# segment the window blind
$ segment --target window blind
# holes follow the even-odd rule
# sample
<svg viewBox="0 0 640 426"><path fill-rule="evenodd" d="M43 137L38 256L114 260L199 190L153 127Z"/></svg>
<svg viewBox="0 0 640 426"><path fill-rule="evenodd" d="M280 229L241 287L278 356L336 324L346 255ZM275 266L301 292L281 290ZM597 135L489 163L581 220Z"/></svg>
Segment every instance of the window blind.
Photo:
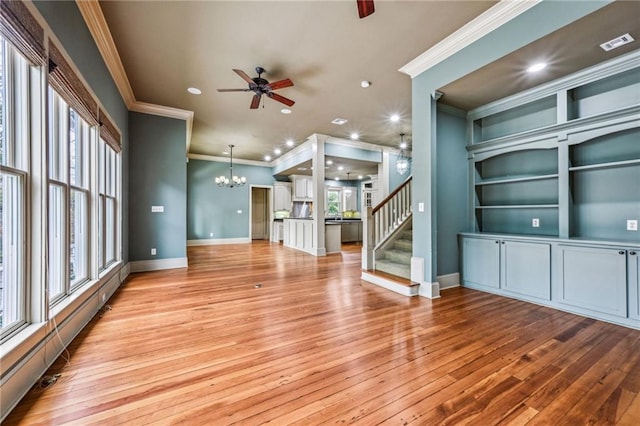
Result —
<svg viewBox="0 0 640 426"><path fill-rule="evenodd" d="M9 0L2 0L0 3L0 32L4 38L31 62L35 65L43 65L45 56L44 41L44 33L43 29L26 7L21 1Z"/></svg>
<svg viewBox="0 0 640 426"><path fill-rule="evenodd" d="M99 113L100 137L117 153L121 151L121 135L112 122L104 112L100 108Z"/></svg>

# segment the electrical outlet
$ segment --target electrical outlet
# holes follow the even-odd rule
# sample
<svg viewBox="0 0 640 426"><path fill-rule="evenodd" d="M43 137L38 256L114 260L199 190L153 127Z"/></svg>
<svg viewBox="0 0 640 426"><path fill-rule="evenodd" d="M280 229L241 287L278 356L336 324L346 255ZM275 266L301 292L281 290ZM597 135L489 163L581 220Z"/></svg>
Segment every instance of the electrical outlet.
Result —
<svg viewBox="0 0 640 426"><path fill-rule="evenodd" d="M156 255L157 253L156 248L151 248L151 255Z"/></svg>
<svg viewBox="0 0 640 426"><path fill-rule="evenodd" d="M636 220L627 220L627 230L630 231L638 231L638 221Z"/></svg>
<svg viewBox="0 0 640 426"><path fill-rule="evenodd" d="M539 218L533 218L532 221L532 227L540 227L540 222Z"/></svg>
<svg viewBox="0 0 640 426"><path fill-rule="evenodd" d="M210 237L213 237L213 233L210 233Z"/></svg>

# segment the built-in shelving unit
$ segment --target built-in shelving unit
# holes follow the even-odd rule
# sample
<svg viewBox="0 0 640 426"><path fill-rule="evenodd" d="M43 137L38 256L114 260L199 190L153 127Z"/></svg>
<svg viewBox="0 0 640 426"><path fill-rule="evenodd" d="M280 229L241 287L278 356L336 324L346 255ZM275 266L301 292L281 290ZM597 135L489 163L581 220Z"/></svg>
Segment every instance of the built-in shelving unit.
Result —
<svg viewBox="0 0 640 426"><path fill-rule="evenodd" d="M469 233L461 233L459 244L462 260L462 283L466 286L539 303L640 329L640 231L634 229L640 221L640 50L525 92L470 111L467 116L470 188L469 199Z"/></svg>
<svg viewBox="0 0 640 426"><path fill-rule="evenodd" d="M635 128L602 136L582 143L569 146L570 237L621 241L640 242L640 232L631 232L626 229L626 220L638 220L640 215L640 128Z"/></svg>
<svg viewBox="0 0 640 426"><path fill-rule="evenodd" d="M558 159L557 149L528 149L504 153L474 162L475 174L475 215L477 232L513 233L539 235L558 235ZM533 219L538 219L536 227L532 226Z"/></svg>

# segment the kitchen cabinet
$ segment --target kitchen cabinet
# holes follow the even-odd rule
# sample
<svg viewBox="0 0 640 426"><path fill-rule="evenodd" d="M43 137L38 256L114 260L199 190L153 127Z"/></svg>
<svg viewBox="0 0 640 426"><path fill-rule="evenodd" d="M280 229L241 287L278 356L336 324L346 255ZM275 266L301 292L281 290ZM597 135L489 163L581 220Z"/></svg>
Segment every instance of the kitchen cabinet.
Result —
<svg viewBox="0 0 640 426"><path fill-rule="evenodd" d="M357 187L344 187L342 191L343 197L343 202L342 207L343 205L342 211L358 211L360 210L358 206L357 199Z"/></svg>
<svg viewBox="0 0 640 426"><path fill-rule="evenodd" d="M274 190L274 211L284 210L289 211L291 210L292 197L291 190L292 185L288 182L277 182L273 184Z"/></svg>
<svg viewBox="0 0 640 426"><path fill-rule="evenodd" d="M640 249L632 249L627 251L628 284L629 306L629 318L633 319L640 320Z"/></svg>
<svg viewBox="0 0 640 426"><path fill-rule="evenodd" d="M283 221L273 221L272 224L271 241L274 242L278 242L283 241L284 235L284 228Z"/></svg>
<svg viewBox="0 0 640 426"><path fill-rule="evenodd" d="M341 230L341 242L358 242L362 241L362 222L358 220L359 221L342 221Z"/></svg>
<svg viewBox="0 0 640 426"><path fill-rule="evenodd" d="M304 251L312 254L315 247L313 230L314 224L314 220L302 219L290 219L283 219L283 238L284 236L283 243L284 246Z"/></svg>
<svg viewBox="0 0 640 426"><path fill-rule="evenodd" d="M313 201L313 182L311 176L292 175L291 177L293 180L293 201Z"/></svg>

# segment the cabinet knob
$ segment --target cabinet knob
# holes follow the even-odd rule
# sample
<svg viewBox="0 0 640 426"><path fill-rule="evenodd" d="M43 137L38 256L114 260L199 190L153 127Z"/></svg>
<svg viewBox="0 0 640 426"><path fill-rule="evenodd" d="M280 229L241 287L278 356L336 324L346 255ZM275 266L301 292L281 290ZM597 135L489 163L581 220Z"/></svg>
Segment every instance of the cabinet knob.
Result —
<svg viewBox="0 0 640 426"><path fill-rule="evenodd" d="M499 244L499 241L497 240L494 242L497 244Z"/></svg>
<svg viewBox="0 0 640 426"><path fill-rule="evenodd" d="M502 241L502 244L504 245L507 243L504 241Z"/></svg>
<svg viewBox="0 0 640 426"><path fill-rule="evenodd" d="M621 250L618 252L620 255L624 255L626 252L623 250Z"/></svg>
<svg viewBox="0 0 640 426"><path fill-rule="evenodd" d="M633 256L635 256L637 253L634 251L630 251L629 254Z"/></svg>

